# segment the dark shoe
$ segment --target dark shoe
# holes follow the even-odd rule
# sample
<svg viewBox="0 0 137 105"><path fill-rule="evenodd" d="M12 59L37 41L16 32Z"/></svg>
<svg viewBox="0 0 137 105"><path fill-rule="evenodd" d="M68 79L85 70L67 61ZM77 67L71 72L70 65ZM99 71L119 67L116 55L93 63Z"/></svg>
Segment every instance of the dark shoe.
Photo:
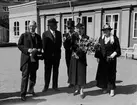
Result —
<svg viewBox="0 0 137 105"><path fill-rule="evenodd" d="M48 89L45 88L41 91L43 92L47 92Z"/></svg>
<svg viewBox="0 0 137 105"><path fill-rule="evenodd" d="M53 88L53 89L55 92L59 92L60 90L57 88Z"/></svg>
<svg viewBox="0 0 137 105"><path fill-rule="evenodd" d="M28 94L32 94L34 96L35 95L34 88L32 88L28 90Z"/></svg>
<svg viewBox="0 0 137 105"><path fill-rule="evenodd" d="M26 101L26 97L25 96L21 96L21 100L24 101Z"/></svg>
<svg viewBox="0 0 137 105"><path fill-rule="evenodd" d="M28 91L28 94L32 94L34 96L37 94L33 91L34 92Z"/></svg>
<svg viewBox="0 0 137 105"><path fill-rule="evenodd" d="M81 97L83 100L85 96L84 93L79 95L81 96L79 97Z"/></svg>
<svg viewBox="0 0 137 105"><path fill-rule="evenodd" d="M81 91L77 90L73 93L74 96L79 94L80 92Z"/></svg>
<svg viewBox="0 0 137 105"><path fill-rule="evenodd" d="M69 84L68 88L71 88L75 86L73 84Z"/></svg>

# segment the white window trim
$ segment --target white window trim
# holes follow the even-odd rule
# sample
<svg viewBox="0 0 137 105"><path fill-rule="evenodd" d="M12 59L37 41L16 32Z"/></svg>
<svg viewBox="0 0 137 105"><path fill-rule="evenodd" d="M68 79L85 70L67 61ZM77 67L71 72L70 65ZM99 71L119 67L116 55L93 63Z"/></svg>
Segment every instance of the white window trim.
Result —
<svg viewBox="0 0 137 105"><path fill-rule="evenodd" d="M74 20L73 19L73 17L63 17L63 22L61 23L63 23L62 27L63 25L62 29L63 28L62 32L63 31L62 33L64 34L64 30L65 32L64 27L65 23L64 25L64 19L67 19L67 21L70 19ZM68 32L68 29L65 30ZM67 26L67 23L66 24Z"/></svg>
<svg viewBox="0 0 137 105"><path fill-rule="evenodd" d="M20 25L19 21L17 21L13 22L16 23L16 26L14 25L13 29L15 26L16 28L16 30L12 29L14 30L14 37L19 37L20 36ZM19 26L17 26L17 22L19 23ZM19 27L19 30L17 30L17 27ZM19 31L19 34L17 34L18 33ZM16 35L15 34L16 32Z"/></svg>
<svg viewBox="0 0 137 105"><path fill-rule="evenodd" d="M118 20L117 33L117 37L119 38L120 37L119 34L119 25L120 17L120 13L111 13L109 14L105 14L104 23L105 25L106 23L106 16L109 15L113 16L114 15L118 15Z"/></svg>
<svg viewBox="0 0 137 105"><path fill-rule="evenodd" d="M137 12L134 12L133 17L133 26L132 37L133 39L137 39L137 37L134 37L134 28L135 18L135 14L137 14Z"/></svg>
<svg viewBox="0 0 137 105"><path fill-rule="evenodd" d="M28 32L29 30L29 24L30 20L26 20L25 23L25 32ZM27 25L26 23L27 21ZM27 29L27 30L26 31L26 29Z"/></svg>

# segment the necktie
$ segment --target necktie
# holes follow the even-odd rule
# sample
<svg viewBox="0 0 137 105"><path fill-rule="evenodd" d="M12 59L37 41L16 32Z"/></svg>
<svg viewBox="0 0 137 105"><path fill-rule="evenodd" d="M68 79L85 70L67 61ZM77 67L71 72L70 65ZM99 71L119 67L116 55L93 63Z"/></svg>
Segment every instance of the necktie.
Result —
<svg viewBox="0 0 137 105"><path fill-rule="evenodd" d="M53 35L55 39L55 31L53 31Z"/></svg>

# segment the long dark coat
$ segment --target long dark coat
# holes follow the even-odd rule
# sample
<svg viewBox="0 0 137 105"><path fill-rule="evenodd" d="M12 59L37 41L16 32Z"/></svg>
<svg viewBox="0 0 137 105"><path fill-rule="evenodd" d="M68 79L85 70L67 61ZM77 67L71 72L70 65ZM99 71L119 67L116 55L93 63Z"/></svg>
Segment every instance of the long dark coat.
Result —
<svg viewBox="0 0 137 105"><path fill-rule="evenodd" d="M70 70L69 77L68 83L75 85L81 85L82 86L86 84L86 70L87 64L86 53L83 51L81 51L79 55L79 59L76 59L76 58L72 56L71 58L69 72ZM77 54L77 50L76 50L78 46L77 45L75 42L76 39L77 41L81 39L77 38L78 36L75 37L73 37L74 44L73 42L72 48L73 52L76 52ZM86 35L83 35L82 38L90 38Z"/></svg>
<svg viewBox="0 0 137 105"><path fill-rule="evenodd" d="M111 42L110 44L110 40L106 45L103 38L102 40L102 37L99 38L99 42L101 46L100 45L100 50L97 50L95 53L95 57L100 59L99 60L97 71L96 78L97 82L97 86L101 88L108 88L109 85L109 88L113 89L117 86L115 86L116 75L116 71L117 57L119 57L121 55L121 51L119 41L117 37L115 35L114 37L114 41L113 45ZM113 52L117 52L117 55L113 58L115 59L109 60L106 58L111 55Z"/></svg>
<svg viewBox="0 0 137 105"><path fill-rule="evenodd" d="M31 33L27 32L25 33L23 33L20 37L18 43L18 47L21 52L21 56L20 69L22 71L23 66L29 62L30 60L30 56L28 52L29 47L30 48L33 48L34 46L32 40L32 38ZM42 49L42 41L40 35L36 34L35 35L36 39L35 37L36 41L36 48L38 49ZM37 61L37 65L35 65L36 67L34 68L38 69L38 59Z"/></svg>

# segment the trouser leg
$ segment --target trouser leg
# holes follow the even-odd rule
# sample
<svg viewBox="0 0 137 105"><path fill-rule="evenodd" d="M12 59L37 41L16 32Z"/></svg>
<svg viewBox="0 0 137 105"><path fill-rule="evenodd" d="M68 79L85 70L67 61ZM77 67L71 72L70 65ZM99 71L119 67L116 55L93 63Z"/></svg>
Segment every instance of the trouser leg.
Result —
<svg viewBox="0 0 137 105"><path fill-rule="evenodd" d="M29 72L28 68L28 64L25 64L22 69L22 73L21 86L21 96L25 96L26 94L28 83Z"/></svg>
<svg viewBox="0 0 137 105"><path fill-rule="evenodd" d="M52 84L53 82L52 88L55 88L53 89L58 88L58 78L59 70L58 70L60 62L60 59L56 59L55 61L54 59L53 66L53 73Z"/></svg>
<svg viewBox="0 0 137 105"><path fill-rule="evenodd" d="M71 52L69 51L65 51L65 56L67 68L67 74L69 78L69 69L71 56Z"/></svg>
<svg viewBox="0 0 137 105"><path fill-rule="evenodd" d="M51 75L52 62L50 61L45 61L45 69L44 78L45 84L44 88L47 89L49 88L49 86Z"/></svg>

